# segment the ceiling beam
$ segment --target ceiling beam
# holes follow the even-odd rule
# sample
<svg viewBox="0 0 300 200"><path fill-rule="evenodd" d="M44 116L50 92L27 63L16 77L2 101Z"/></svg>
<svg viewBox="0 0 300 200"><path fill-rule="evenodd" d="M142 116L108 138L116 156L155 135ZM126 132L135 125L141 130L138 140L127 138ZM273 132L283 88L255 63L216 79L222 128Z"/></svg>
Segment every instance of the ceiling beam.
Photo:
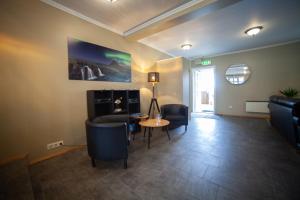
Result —
<svg viewBox="0 0 300 200"><path fill-rule="evenodd" d="M136 41L151 35L162 31L172 27L204 15L206 15L216 11L233 4L242 0L193 0L176 8L172 10L166 12L145 22L134 27L128 30L123 34L125 38L131 40Z"/></svg>
<svg viewBox="0 0 300 200"><path fill-rule="evenodd" d="M99 21L89 17L68 7L56 2L57 1L51 0L40 0L40 1L49 5L53 7L63 11L77 17L81 18L81 19L93 24L100 27L118 34L121 35L124 33L111 27L102 23Z"/></svg>

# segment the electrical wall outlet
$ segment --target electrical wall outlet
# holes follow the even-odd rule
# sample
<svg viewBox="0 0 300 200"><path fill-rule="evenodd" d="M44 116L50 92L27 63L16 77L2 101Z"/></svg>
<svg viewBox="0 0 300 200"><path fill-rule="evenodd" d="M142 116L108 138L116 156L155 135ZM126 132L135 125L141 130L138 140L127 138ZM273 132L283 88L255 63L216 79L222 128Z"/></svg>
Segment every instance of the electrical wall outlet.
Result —
<svg viewBox="0 0 300 200"><path fill-rule="evenodd" d="M63 145L64 144L62 139L61 141L59 141L47 144L47 148L48 150L56 148L58 148L58 147Z"/></svg>
<svg viewBox="0 0 300 200"><path fill-rule="evenodd" d="M234 107L231 105L227 107L230 109L232 109Z"/></svg>

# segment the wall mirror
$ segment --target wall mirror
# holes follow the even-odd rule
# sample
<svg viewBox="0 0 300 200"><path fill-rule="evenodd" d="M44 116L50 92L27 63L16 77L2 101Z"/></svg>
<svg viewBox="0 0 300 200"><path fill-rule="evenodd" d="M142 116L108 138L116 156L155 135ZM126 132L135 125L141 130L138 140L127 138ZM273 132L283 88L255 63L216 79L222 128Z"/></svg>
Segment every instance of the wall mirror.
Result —
<svg viewBox="0 0 300 200"><path fill-rule="evenodd" d="M236 64L238 65L233 65L227 68L226 72L225 73L225 77L228 82L234 85L239 85L243 84L249 79L251 72L249 68L246 64Z"/></svg>

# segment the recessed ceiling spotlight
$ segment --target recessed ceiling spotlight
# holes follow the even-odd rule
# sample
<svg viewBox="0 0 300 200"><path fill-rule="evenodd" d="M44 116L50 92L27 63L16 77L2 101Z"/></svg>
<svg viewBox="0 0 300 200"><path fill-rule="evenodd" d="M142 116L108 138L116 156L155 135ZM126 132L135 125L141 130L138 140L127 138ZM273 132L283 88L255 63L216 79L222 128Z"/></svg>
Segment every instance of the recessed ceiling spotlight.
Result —
<svg viewBox="0 0 300 200"><path fill-rule="evenodd" d="M191 49L192 45L188 43L181 45L181 47L183 50L187 50Z"/></svg>
<svg viewBox="0 0 300 200"><path fill-rule="evenodd" d="M112 3L116 2L118 0L106 0Z"/></svg>
<svg viewBox="0 0 300 200"><path fill-rule="evenodd" d="M263 28L263 26L255 26L257 27L253 27L246 30L245 33L246 34L250 36L253 36L259 33Z"/></svg>

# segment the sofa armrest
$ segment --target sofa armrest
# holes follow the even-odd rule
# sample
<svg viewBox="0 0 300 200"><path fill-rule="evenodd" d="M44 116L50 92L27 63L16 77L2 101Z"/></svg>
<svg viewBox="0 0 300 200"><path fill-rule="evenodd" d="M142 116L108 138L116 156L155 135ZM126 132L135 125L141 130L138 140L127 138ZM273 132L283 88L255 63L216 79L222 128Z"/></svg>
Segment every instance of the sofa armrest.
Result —
<svg viewBox="0 0 300 200"><path fill-rule="evenodd" d="M185 106L185 112L186 126L188 123L189 115L188 106Z"/></svg>
<svg viewBox="0 0 300 200"><path fill-rule="evenodd" d="M188 116L188 106L184 106L184 114L187 118Z"/></svg>
<svg viewBox="0 0 300 200"><path fill-rule="evenodd" d="M293 118L293 122L296 135L296 145L299 150L300 148L300 118L295 116Z"/></svg>
<svg viewBox="0 0 300 200"><path fill-rule="evenodd" d="M161 113L160 113L162 118L164 119L166 116L165 108L162 106L160 109Z"/></svg>
<svg viewBox="0 0 300 200"><path fill-rule="evenodd" d="M300 126L300 118L295 116L294 115L293 120L294 125L299 126Z"/></svg>

